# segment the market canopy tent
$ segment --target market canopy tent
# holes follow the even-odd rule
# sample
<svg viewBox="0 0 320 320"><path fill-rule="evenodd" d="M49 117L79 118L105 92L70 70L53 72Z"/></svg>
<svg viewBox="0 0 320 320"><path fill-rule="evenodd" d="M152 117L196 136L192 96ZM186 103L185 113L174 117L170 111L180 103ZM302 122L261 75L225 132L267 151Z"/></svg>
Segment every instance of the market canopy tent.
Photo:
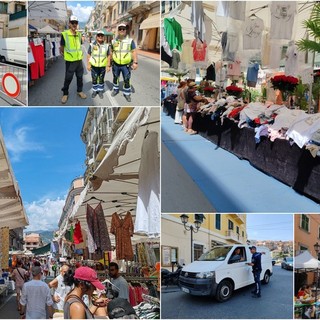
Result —
<svg viewBox="0 0 320 320"><path fill-rule="evenodd" d="M9 160L2 133L0 128L0 227L8 227L11 229L22 227L28 225L28 221L22 202L20 195L20 191L16 182Z"/></svg>
<svg viewBox="0 0 320 320"><path fill-rule="evenodd" d="M29 1L28 4L28 16L29 20L33 19L37 20L42 19L53 19L65 21L68 17L67 10L66 2L64 1Z"/></svg>
<svg viewBox="0 0 320 320"><path fill-rule="evenodd" d="M160 132L160 112L159 108L144 107L146 108L135 107L129 115L125 122L120 126L106 155L92 177L90 182L82 192L69 218L69 222L78 219L85 230L88 230L86 218L86 205L88 204L94 208L101 202L108 227L110 226L112 214L116 212L121 215L125 215L129 210L134 222L135 218L138 192L139 172L142 146L146 135L151 131ZM66 231L68 224L66 224L59 236L61 236ZM110 235L111 241L115 238ZM141 238L141 234L136 239Z"/></svg>
<svg viewBox="0 0 320 320"><path fill-rule="evenodd" d="M38 33L41 34L59 34L60 32L52 28L52 27L48 25L42 28L38 29Z"/></svg>
<svg viewBox="0 0 320 320"><path fill-rule="evenodd" d="M311 255L309 251L304 251L304 252L300 254L294 258L294 268L297 269L316 269L320 268L320 261L315 258Z"/></svg>

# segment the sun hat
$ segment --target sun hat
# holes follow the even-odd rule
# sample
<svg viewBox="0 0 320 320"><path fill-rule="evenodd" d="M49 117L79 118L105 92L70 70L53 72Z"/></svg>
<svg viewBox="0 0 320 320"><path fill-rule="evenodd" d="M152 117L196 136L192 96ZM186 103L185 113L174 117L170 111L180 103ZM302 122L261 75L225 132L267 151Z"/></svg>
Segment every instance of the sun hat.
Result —
<svg viewBox="0 0 320 320"><path fill-rule="evenodd" d="M85 267L81 266L75 270L74 278L76 279L88 281L98 289L100 290L104 290L105 288L105 286L99 281L97 277L97 273L91 268L89 267Z"/></svg>

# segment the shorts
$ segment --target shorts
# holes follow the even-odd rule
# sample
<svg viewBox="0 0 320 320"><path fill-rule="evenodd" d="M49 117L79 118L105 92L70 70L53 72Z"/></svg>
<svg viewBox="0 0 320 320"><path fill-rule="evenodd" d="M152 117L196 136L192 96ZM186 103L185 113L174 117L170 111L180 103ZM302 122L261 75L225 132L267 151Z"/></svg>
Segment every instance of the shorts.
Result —
<svg viewBox="0 0 320 320"><path fill-rule="evenodd" d="M22 289L23 285L20 286L16 285L16 292L17 294L21 294Z"/></svg>

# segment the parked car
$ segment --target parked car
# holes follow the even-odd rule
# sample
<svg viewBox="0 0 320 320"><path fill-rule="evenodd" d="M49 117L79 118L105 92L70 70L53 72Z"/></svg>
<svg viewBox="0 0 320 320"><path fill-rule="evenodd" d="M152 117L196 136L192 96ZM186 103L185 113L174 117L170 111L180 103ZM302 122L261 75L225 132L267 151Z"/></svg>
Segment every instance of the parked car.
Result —
<svg viewBox="0 0 320 320"><path fill-rule="evenodd" d="M274 266L276 264L277 260L276 259L272 259L272 265Z"/></svg>
<svg viewBox="0 0 320 320"><path fill-rule="evenodd" d="M283 268L287 270L293 270L293 257L285 257L281 263L281 268Z"/></svg>
<svg viewBox="0 0 320 320"><path fill-rule="evenodd" d="M217 246L205 253L196 261L184 267L181 272L179 279L179 285L182 291L191 295L204 296L214 296L218 301L223 302L228 300L232 295L233 291L243 287L251 285L254 281L252 273L252 267L247 265L251 260L252 255L247 245L227 245L223 246ZM257 247L257 252L266 252L261 258L262 271L260 280L264 283L268 284L272 275L272 260L269 249L265 247ZM240 249L240 254L233 255L236 249ZM236 260L233 258L237 256Z"/></svg>

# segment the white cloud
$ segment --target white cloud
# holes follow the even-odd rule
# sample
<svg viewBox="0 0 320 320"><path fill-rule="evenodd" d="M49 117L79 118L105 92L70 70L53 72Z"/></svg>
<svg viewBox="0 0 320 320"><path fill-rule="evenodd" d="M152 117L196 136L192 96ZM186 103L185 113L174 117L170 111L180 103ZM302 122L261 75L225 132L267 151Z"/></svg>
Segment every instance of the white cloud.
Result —
<svg viewBox="0 0 320 320"><path fill-rule="evenodd" d="M44 148L40 143L32 141L29 135L29 133L33 129L29 127L22 127L17 129L16 129L13 134L9 135L6 136L5 142L7 149L12 156L11 161L14 162L19 162L23 153L29 152L32 151L42 151L45 149Z"/></svg>
<svg viewBox="0 0 320 320"><path fill-rule="evenodd" d="M49 199L45 199L25 204L25 207L29 221L29 225L26 231L49 230L54 230L58 229L58 223L65 203L65 199L58 198L54 200Z"/></svg>
<svg viewBox="0 0 320 320"><path fill-rule="evenodd" d="M77 3L74 5L69 5L68 3L68 9L72 10L73 15L77 16L80 22L87 22L91 13L94 8L93 6L82 6L81 3Z"/></svg>

